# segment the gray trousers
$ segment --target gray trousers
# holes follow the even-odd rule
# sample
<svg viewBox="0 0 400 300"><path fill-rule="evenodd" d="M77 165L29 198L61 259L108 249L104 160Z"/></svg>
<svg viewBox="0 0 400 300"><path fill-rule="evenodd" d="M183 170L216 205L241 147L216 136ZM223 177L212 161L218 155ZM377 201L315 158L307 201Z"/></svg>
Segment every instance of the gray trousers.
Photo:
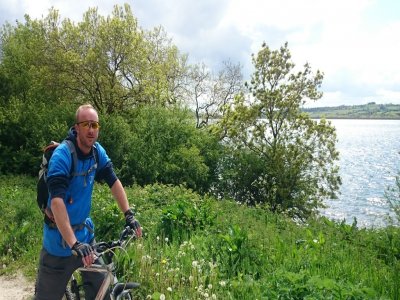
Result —
<svg viewBox="0 0 400 300"><path fill-rule="evenodd" d="M35 287L35 300L53 300L62 298L66 289L66 287L71 276L76 269L83 266L82 262L82 258L73 255L69 257L60 257L51 255L44 249L42 249L40 254L38 274ZM91 300L95 298L100 287L105 277L104 274L96 272L81 272L85 293L85 300ZM109 299L107 296L105 299Z"/></svg>

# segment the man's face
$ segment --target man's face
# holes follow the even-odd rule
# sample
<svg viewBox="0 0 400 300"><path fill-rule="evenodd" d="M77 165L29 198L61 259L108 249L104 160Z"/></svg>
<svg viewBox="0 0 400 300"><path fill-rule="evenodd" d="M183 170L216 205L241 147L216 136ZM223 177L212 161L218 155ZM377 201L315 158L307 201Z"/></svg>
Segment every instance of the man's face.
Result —
<svg viewBox="0 0 400 300"><path fill-rule="evenodd" d="M84 153L88 153L98 138L99 130L98 116L95 110L88 108L90 109L84 109L79 112L77 124L75 126L77 133L77 137L78 145Z"/></svg>

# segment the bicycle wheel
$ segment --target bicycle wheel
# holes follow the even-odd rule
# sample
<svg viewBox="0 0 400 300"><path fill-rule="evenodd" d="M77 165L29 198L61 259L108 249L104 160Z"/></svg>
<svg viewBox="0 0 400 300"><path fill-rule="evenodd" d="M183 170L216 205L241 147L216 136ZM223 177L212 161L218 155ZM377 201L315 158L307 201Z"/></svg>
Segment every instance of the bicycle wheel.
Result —
<svg viewBox="0 0 400 300"><path fill-rule="evenodd" d="M71 291L70 287L67 287L66 289L63 297L62 300L75 300L74 294Z"/></svg>
<svg viewBox="0 0 400 300"><path fill-rule="evenodd" d="M62 300L80 300L81 298L79 292L79 287L77 282L75 278L72 278L68 284L67 286L63 297Z"/></svg>

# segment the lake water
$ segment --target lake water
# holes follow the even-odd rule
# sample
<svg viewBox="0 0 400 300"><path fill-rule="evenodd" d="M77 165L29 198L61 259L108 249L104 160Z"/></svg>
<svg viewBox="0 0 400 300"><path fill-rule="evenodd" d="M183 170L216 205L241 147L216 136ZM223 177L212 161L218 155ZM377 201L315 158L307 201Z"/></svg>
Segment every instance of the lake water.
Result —
<svg viewBox="0 0 400 300"><path fill-rule="evenodd" d="M380 227L386 225L388 213L393 216L384 197L384 193L387 187L395 185L395 176L400 172L400 120L341 120L331 120L337 131L338 142L337 147L340 152L340 159L339 163L342 182L339 199L327 201L328 208L322 213L331 219L344 220L351 225L355 216L359 227Z"/></svg>

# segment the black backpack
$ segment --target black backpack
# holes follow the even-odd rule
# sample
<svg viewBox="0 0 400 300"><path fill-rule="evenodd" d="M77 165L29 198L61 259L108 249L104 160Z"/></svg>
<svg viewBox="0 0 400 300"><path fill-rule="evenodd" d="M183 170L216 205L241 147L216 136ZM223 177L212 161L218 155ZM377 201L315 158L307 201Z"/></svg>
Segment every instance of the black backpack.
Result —
<svg viewBox="0 0 400 300"><path fill-rule="evenodd" d="M40 210L43 212L45 221L48 224L54 224L54 218L51 213L50 210L46 209L49 195L47 184L48 165L51 158L55 149L61 144L53 141L43 149L42 163L40 164L39 179L37 185L37 204ZM87 171L83 174L74 172L74 170L77 170L78 159L74 143L70 140L65 140L61 143L66 143L70 151L72 158L73 162L71 168L70 175L70 179L75 176L84 175L92 170ZM94 147L94 154L95 164L92 168L97 169L98 155L96 147Z"/></svg>

